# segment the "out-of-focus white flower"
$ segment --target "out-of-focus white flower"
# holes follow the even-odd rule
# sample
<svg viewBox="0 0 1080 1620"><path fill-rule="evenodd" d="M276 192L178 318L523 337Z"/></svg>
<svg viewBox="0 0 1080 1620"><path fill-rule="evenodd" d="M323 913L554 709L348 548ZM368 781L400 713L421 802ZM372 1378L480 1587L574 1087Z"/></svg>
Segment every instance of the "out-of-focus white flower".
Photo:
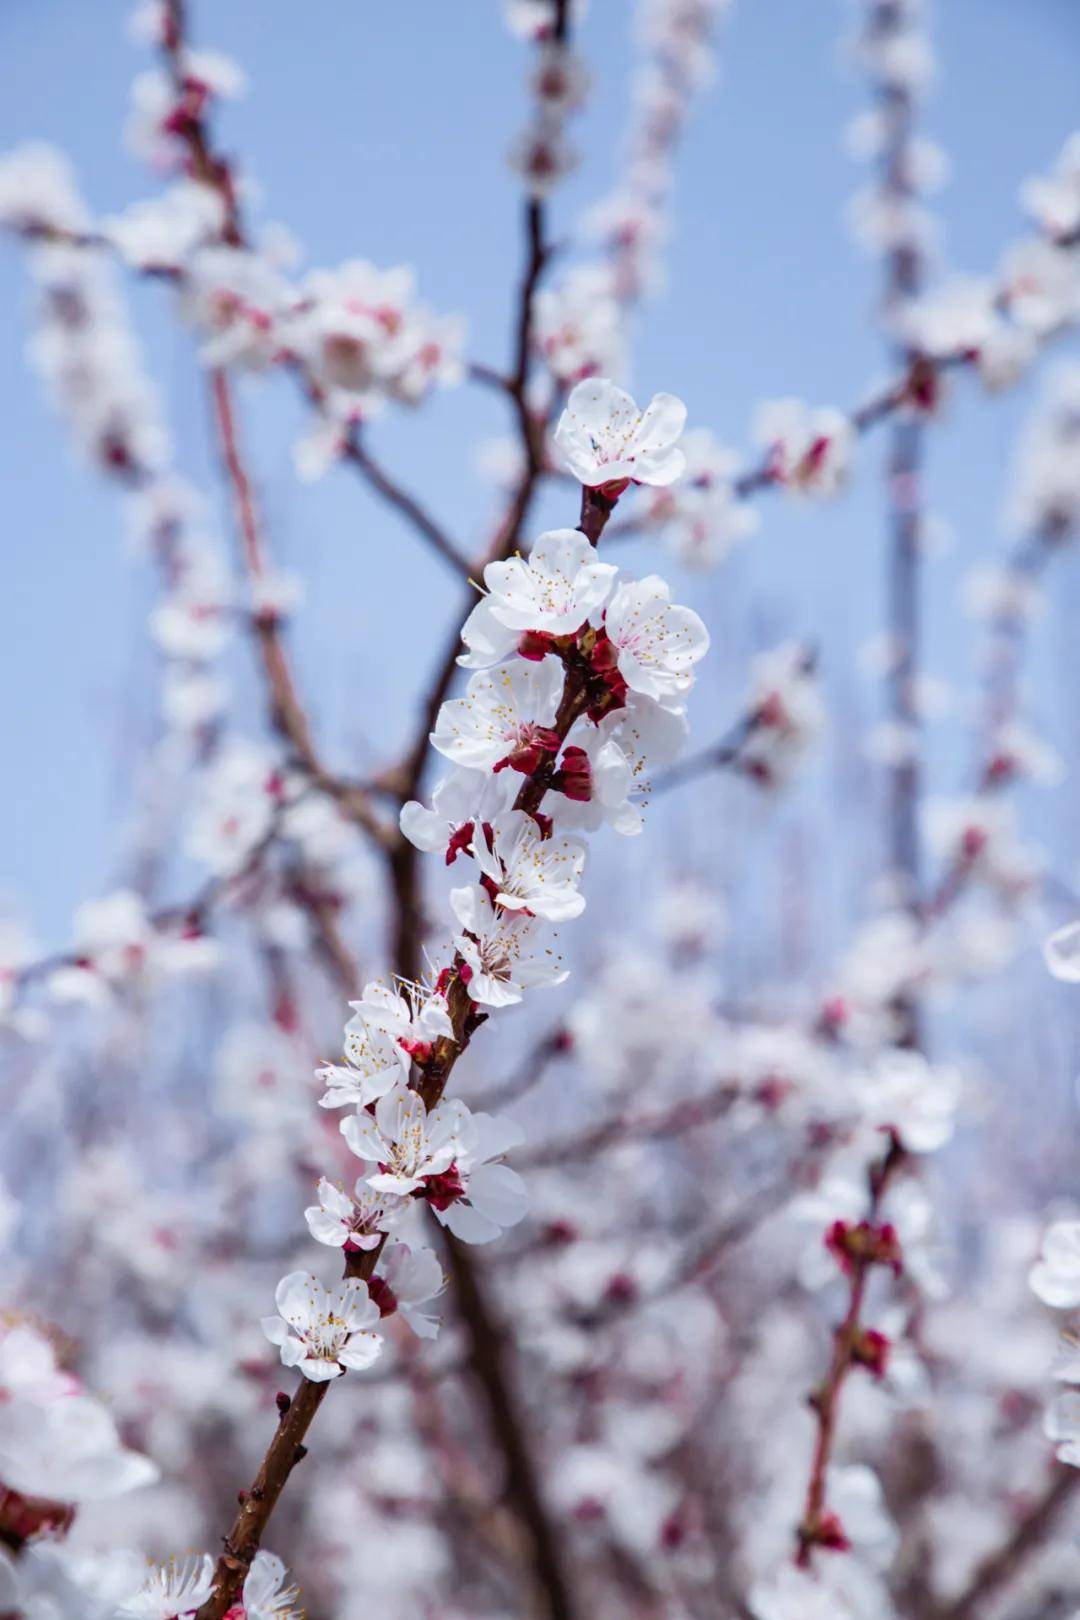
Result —
<svg viewBox="0 0 1080 1620"><path fill-rule="evenodd" d="M768 453L770 477L796 493L823 498L835 497L846 484L850 473L855 441L854 429L845 414L830 408L814 408L796 398L787 398L761 405L756 418L755 437Z"/></svg>
<svg viewBox="0 0 1080 1620"><path fill-rule="evenodd" d="M952 1067L930 1064L921 1053L894 1049L883 1053L868 1073L857 1080L859 1105L869 1123L894 1131L905 1149L914 1153L934 1152L944 1146L951 1138L962 1089L962 1076Z"/></svg>
<svg viewBox="0 0 1080 1620"><path fill-rule="evenodd" d="M1054 932L1047 940L1044 947L1045 960L1050 971L1056 978L1075 983L1080 981L1080 922L1073 922Z"/></svg>
<svg viewBox="0 0 1080 1620"><path fill-rule="evenodd" d="M1080 1220L1064 1220L1053 1223L1044 1234L1039 1257L1029 1273L1030 1288L1042 1302L1056 1309L1073 1308L1080 1305Z"/></svg>

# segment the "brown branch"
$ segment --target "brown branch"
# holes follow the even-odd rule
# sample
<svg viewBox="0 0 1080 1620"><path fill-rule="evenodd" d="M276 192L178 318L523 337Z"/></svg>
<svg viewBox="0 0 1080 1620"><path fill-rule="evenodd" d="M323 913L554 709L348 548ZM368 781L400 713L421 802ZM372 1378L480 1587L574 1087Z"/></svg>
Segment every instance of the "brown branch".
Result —
<svg viewBox="0 0 1080 1620"><path fill-rule="evenodd" d="M1045 1543L1067 1505L1075 1497L1080 1484L1080 1470L1060 1464L1054 1470L1045 1489L1018 1521L1004 1544L984 1559L976 1568L966 1588L958 1598L937 1610L936 1620L975 1620L988 1604L1020 1575L1029 1557Z"/></svg>
<svg viewBox="0 0 1080 1620"><path fill-rule="evenodd" d="M476 1266L464 1246L451 1237L446 1246L459 1309L470 1338L470 1366L479 1383L488 1409L492 1430L506 1465L505 1489L508 1499L530 1536L533 1567L550 1620L571 1620L579 1612L563 1564L558 1534L549 1516L520 1408L506 1369L507 1336L491 1312L478 1278Z"/></svg>
<svg viewBox="0 0 1080 1620"><path fill-rule="evenodd" d="M346 440L342 452L345 459L357 468L374 490L404 517L458 575L467 579L470 573L470 562L415 497L397 483L371 455L355 430Z"/></svg>
<svg viewBox="0 0 1080 1620"><path fill-rule="evenodd" d="M526 1152L514 1155L513 1163L518 1169L543 1167L586 1160L607 1149L640 1139L658 1140L685 1133L721 1119L741 1093L737 1082L725 1080L699 1097L685 1098L666 1108L628 1117L616 1115L595 1125L534 1146Z"/></svg>
<svg viewBox="0 0 1080 1620"><path fill-rule="evenodd" d="M558 1544L534 1475L524 1429L501 1360L500 1341L467 1258L455 1251L453 1266L477 1369L494 1428L508 1461L508 1488L533 1541L535 1573L553 1620L574 1620L575 1610L561 1567ZM527 205L528 256L520 292L513 394L527 462L512 503L484 562L510 554L516 547L543 468L543 443L535 435L525 400L532 343L533 295L547 257L542 206L534 201ZM199 1611L198 1620L222 1620L238 1593L280 1492L304 1449L282 1439L283 1418L252 1492L244 1501L219 1560L213 1594ZM418 853L405 839L389 848L389 870L397 911L394 950L397 972L415 978L421 953L422 924ZM448 986L448 1004L454 1035L438 1042L432 1059L422 1069L416 1086L429 1107L436 1105L479 1020L460 975L455 972ZM429 690L418 735L398 777L398 790L404 799L418 790L427 752L427 735L452 680L460 639L457 627ZM254 508L238 457L227 458L249 557ZM380 1250L351 1257L347 1273L366 1279L373 1274ZM304 1434L323 1397L305 1396L302 1388ZM565 5L559 0L557 37L566 35ZM296 719L287 701L277 704L282 722ZM563 737L577 715L565 707ZM532 793L538 806L548 785L547 778ZM462 618L473 605L470 591Z"/></svg>
<svg viewBox="0 0 1080 1620"><path fill-rule="evenodd" d="M892 1178L905 1158L898 1139L893 1135L888 1150L869 1172L870 1195L865 1219L853 1233L845 1254L848 1284L848 1302L844 1318L835 1331L832 1356L824 1382L809 1399L818 1426L803 1514L797 1530L796 1564L808 1567L814 1547L830 1543L830 1537L840 1528L831 1524L826 1502L827 1473L831 1460L842 1392L849 1372L861 1363L860 1347L863 1336L862 1312L870 1273L885 1258L876 1250L881 1204Z"/></svg>
<svg viewBox="0 0 1080 1620"><path fill-rule="evenodd" d="M387 826L376 816L362 790L340 781L324 767L317 753L304 707L300 702L283 643L281 620L271 611L256 611L252 622L268 692L271 723L281 738L291 746L296 760L317 787L334 798L357 824L382 847L392 847L399 841L396 829ZM212 406L224 468L233 493L245 569L252 586L256 587L267 573L264 543L252 489L239 446L229 381L226 372L218 367L210 375Z"/></svg>
<svg viewBox="0 0 1080 1620"><path fill-rule="evenodd" d="M541 1082L552 1062L572 1051L573 1044L572 1037L560 1026L541 1038L526 1055L514 1073L507 1079L479 1093L470 1099L470 1107L475 1111L491 1111L505 1107L519 1100Z"/></svg>

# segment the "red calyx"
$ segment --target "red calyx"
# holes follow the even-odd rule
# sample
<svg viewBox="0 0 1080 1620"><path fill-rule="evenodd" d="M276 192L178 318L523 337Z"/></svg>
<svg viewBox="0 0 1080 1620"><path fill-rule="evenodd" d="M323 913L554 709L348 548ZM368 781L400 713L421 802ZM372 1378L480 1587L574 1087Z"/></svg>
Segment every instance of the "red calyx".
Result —
<svg viewBox="0 0 1080 1620"><path fill-rule="evenodd" d="M392 1289L383 1277L377 1275L368 1279L368 1292L371 1299L378 1307L382 1318L394 1313L398 1305L397 1299Z"/></svg>
<svg viewBox="0 0 1080 1620"><path fill-rule="evenodd" d="M859 1365L865 1367L875 1379L882 1379L886 1371L891 1347L889 1339L877 1330L869 1329L860 1329L852 1335L850 1343L850 1352L852 1360Z"/></svg>
<svg viewBox="0 0 1080 1620"><path fill-rule="evenodd" d="M838 1515L830 1510L824 1510L813 1523L803 1525L800 1530L800 1538L804 1546L815 1546L834 1551L849 1551L851 1544Z"/></svg>
<svg viewBox="0 0 1080 1620"><path fill-rule="evenodd" d="M520 656L531 661L540 661L553 649L555 638L548 632L533 630L528 630L522 634L517 649Z"/></svg>
<svg viewBox="0 0 1080 1620"><path fill-rule="evenodd" d="M463 852L467 852L472 842L474 834L474 823L470 820L454 830L449 839L446 850L445 861L447 865L453 864L458 854Z"/></svg>
<svg viewBox="0 0 1080 1620"><path fill-rule="evenodd" d="M812 479L820 472L828 452L830 441L829 436L821 436L813 442L800 462L796 474L797 481Z"/></svg>
<svg viewBox="0 0 1080 1620"><path fill-rule="evenodd" d="M593 797L590 759L584 749L572 744L564 750L560 766L551 780L551 787L575 802L589 802Z"/></svg>
<svg viewBox="0 0 1080 1620"><path fill-rule="evenodd" d="M403 1036L398 1038L397 1045L419 1064L425 1064L432 1055L433 1047L433 1042Z"/></svg>
<svg viewBox="0 0 1080 1620"><path fill-rule="evenodd" d="M557 1219L547 1223L541 1230L541 1242L547 1246L560 1247L568 1245L576 1240L578 1236L578 1229L569 1221L562 1219Z"/></svg>
<svg viewBox="0 0 1080 1620"><path fill-rule="evenodd" d="M758 724L764 727L779 729L783 728L787 723L787 713L779 693L772 692L758 707L755 714L755 718Z"/></svg>
<svg viewBox="0 0 1080 1620"><path fill-rule="evenodd" d="M926 357L917 357L912 364L907 383L907 399L918 410L929 413L933 411L939 403L941 395L941 385L937 366Z"/></svg>
<svg viewBox="0 0 1080 1620"><path fill-rule="evenodd" d="M600 678L619 705L625 702L628 687L618 669L618 650L605 631L601 628L589 656L589 661L593 670ZM599 712L606 712L608 705L595 705ZM599 716L590 710L590 716L595 719Z"/></svg>
<svg viewBox="0 0 1080 1620"><path fill-rule="evenodd" d="M455 1162L445 1172L425 1178L424 1186L420 1196L432 1205L436 1210L444 1211L465 1195L465 1187Z"/></svg>
<svg viewBox="0 0 1080 1620"><path fill-rule="evenodd" d="M837 1219L825 1234L825 1243L844 1273L850 1275L857 1266L888 1265L897 1276L902 1271L902 1258L899 1238L892 1223L874 1223L864 1220L856 1224Z"/></svg>
<svg viewBox="0 0 1080 1620"><path fill-rule="evenodd" d="M604 1292L604 1299L609 1303L621 1305L630 1305L638 1298L638 1287L636 1281L629 1273L620 1272L613 1275L609 1280Z"/></svg>
<svg viewBox="0 0 1080 1620"><path fill-rule="evenodd" d="M1010 780L1016 773L1016 760L1007 753L999 753L991 758L985 769L985 775L988 782L996 784Z"/></svg>
<svg viewBox="0 0 1080 1620"><path fill-rule="evenodd" d="M969 826L964 830L961 841L961 850L964 861L974 861L981 855L987 845L987 834L985 829L975 826Z"/></svg>
<svg viewBox="0 0 1080 1620"><path fill-rule="evenodd" d="M537 770L545 754L558 752L561 741L557 732L550 728L531 725L523 728L515 747L493 767L495 774L508 767L528 776Z"/></svg>
<svg viewBox="0 0 1080 1620"><path fill-rule="evenodd" d="M850 1009L845 999L840 996L835 996L828 999L823 1003L819 1018L819 1025L826 1034L835 1035L847 1021Z"/></svg>

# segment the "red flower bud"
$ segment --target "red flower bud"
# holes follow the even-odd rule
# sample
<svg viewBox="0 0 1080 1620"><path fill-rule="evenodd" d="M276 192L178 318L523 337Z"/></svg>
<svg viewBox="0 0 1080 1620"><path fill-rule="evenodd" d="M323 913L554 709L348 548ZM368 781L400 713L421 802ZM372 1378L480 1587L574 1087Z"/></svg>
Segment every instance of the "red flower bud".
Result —
<svg viewBox="0 0 1080 1620"><path fill-rule="evenodd" d="M553 648L555 638L548 632L529 630L522 634L517 649L520 656L531 661L541 661Z"/></svg>
<svg viewBox="0 0 1080 1620"><path fill-rule="evenodd" d="M564 750L560 766L552 779L551 786L571 800L578 802L589 802L592 797L592 782L590 761L584 749L572 745Z"/></svg>

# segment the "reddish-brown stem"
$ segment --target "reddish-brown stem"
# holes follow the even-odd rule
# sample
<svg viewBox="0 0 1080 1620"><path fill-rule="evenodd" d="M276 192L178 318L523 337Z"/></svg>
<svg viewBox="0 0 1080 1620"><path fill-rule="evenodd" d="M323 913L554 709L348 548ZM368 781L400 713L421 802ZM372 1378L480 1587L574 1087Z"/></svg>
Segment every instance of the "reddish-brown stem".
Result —
<svg viewBox="0 0 1080 1620"><path fill-rule="evenodd" d="M337 799L349 815L385 848L398 842L396 830L387 827L378 819L362 791L335 778L323 765L317 753L304 707L300 701L284 647L280 619L271 612L255 611L252 622L269 697L271 723L314 784ZM211 398L222 460L234 500L245 571L253 588L267 576L265 549L252 487L239 445L229 380L223 369L211 372Z"/></svg>
<svg viewBox="0 0 1080 1620"><path fill-rule="evenodd" d="M1064 1509L1080 1488L1080 1470L1060 1464L1054 1470L1045 1488L1019 1519L1003 1544L978 1564L967 1586L958 1598L938 1610L934 1620L974 1620L987 1611L992 1601L1020 1575L1029 1557L1043 1545L1054 1529Z"/></svg>
<svg viewBox="0 0 1080 1620"><path fill-rule="evenodd" d="M458 575L467 579L470 573L470 564L467 558L415 497L392 478L370 453L358 433L354 432L344 441L343 456L359 471L374 490L403 516Z"/></svg>
<svg viewBox="0 0 1080 1620"><path fill-rule="evenodd" d="M827 1510L826 1497L827 1475L832 1455L843 1388L850 1372L859 1362L854 1350L863 1327L862 1314L870 1272L877 1261L867 1254L853 1253L848 1258L848 1299L844 1318L835 1330L832 1355L825 1380L809 1400L818 1424L803 1515L797 1531L796 1562L800 1567L808 1567L814 1547L821 1544ZM905 1157L898 1141L894 1136L884 1156L870 1168L866 1223L875 1227L888 1186Z"/></svg>

